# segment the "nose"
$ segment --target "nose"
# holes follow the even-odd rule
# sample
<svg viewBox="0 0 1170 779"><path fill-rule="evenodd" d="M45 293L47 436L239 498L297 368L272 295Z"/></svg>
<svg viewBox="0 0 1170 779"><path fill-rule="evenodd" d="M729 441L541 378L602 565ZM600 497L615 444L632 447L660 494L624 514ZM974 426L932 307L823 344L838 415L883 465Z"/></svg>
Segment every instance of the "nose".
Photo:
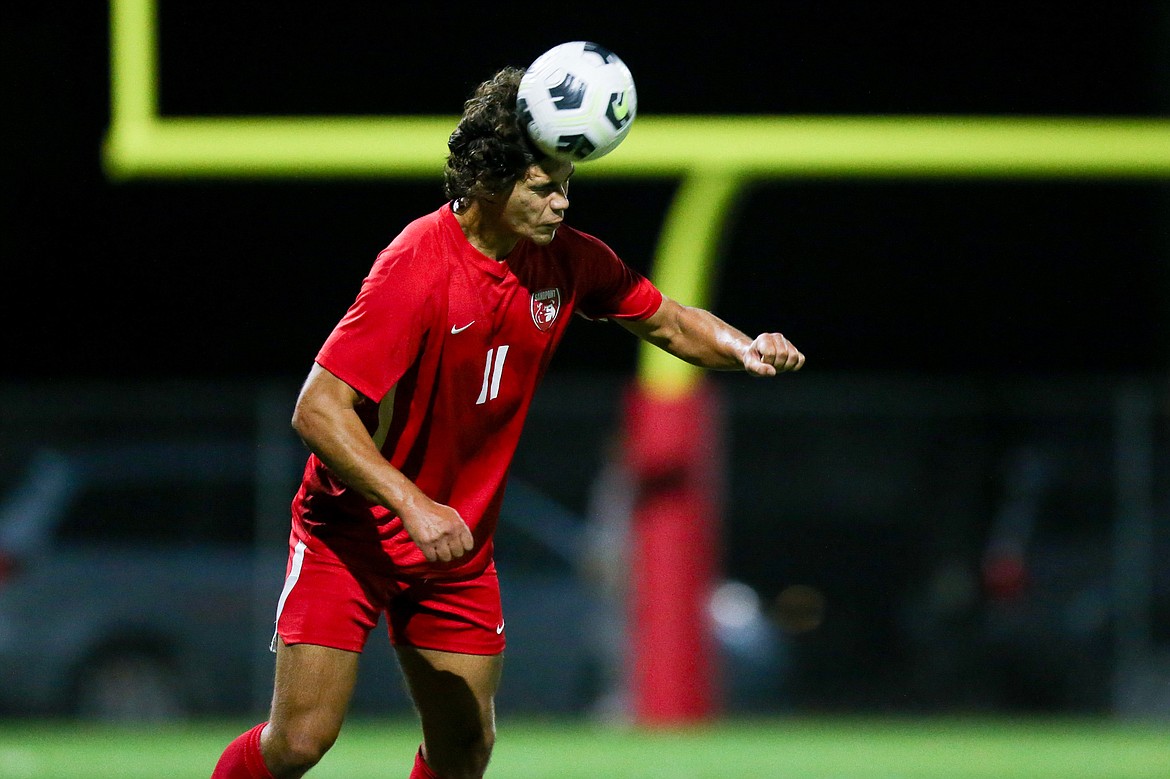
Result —
<svg viewBox="0 0 1170 779"><path fill-rule="evenodd" d="M569 207L570 203L566 192L560 191L554 196L550 204L553 210L559 212L563 212Z"/></svg>

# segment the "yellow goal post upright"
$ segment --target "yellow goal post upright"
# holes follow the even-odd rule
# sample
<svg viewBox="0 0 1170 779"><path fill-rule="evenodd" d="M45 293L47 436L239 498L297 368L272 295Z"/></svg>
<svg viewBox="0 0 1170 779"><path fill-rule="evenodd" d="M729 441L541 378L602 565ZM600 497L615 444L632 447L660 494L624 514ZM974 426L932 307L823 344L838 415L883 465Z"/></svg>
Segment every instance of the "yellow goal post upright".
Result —
<svg viewBox="0 0 1170 779"><path fill-rule="evenodd" d="M938 116L642 116L619 150L589 165L582 174L594 178L674 178L679 184L659 237L651 276L664 293L684 303L711 307L710 283L718 275L719 243L737 199L754 182L771 179L934 178L1164 179L1170 176L1170 121L1153 118ZM719 405L699 370L643 345L626 409L627 441L632 464L643 483L634 519L635 569L664 574L637 578L633 596L634 702L638 721L671 724L711 716L718 708L717 676L705 598L717 576L718 489L724 464L720 448ZM158 104L157 0L110 0L111 119L102 149L104 169L112 180L155 178L432 178L441 169L456 116L209 117L160 115ZM664 534L676 544L653 543ZM680 694L680 679L693 688ZM709 528L691 538L695 527Z"/></svg>

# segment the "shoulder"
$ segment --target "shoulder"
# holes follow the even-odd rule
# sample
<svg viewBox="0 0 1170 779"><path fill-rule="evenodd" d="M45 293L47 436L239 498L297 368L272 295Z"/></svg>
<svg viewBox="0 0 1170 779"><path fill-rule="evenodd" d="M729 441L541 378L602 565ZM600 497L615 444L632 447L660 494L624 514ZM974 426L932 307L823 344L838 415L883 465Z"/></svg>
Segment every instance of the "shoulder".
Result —
<svg viewBox="0 0 1170 779"><path fill-rule="evenodd" d="M619 265L623 263L612 248L598 237L563 224L558 230L556 237L548 247L558 260L579 272L588 268Z"/></svg>
<svg viewBox="0 0 1170 779"><path fill-rule="evenodd" d="M585 252L591 254L600 254L608 256L616 256L612 249L598 237L567 225L563 225L558 229L556 237L552 243L554 247L569 251Z"/></svg>
<svg viewBox="0 0 1170 779"><path fill-rule="evenodd" d="M444 237L453 230L458 230L458 224L449 204L445 204L436 210L415 219L406 226L395 240L405 242L423 242Z"/></svg>
<svg viewBox="0 0 1170 779"><path fill-rule="evenodd" d="M399 277L405 274L418 278L438 278L446 275L446 241L450 228L445 222L445 217L452 218L445 207L410 222L377 256L370 274L371 278L382 278L392 275Z"/></svg>
<svg viewBox="0 0 1170 779"><path fill-rule="evenodd" d="M406 225L382 253L395 252L402 254L409 253L424 253L438 249L455 222L454 217L447 205L440 209L415 219Z"/></svg>

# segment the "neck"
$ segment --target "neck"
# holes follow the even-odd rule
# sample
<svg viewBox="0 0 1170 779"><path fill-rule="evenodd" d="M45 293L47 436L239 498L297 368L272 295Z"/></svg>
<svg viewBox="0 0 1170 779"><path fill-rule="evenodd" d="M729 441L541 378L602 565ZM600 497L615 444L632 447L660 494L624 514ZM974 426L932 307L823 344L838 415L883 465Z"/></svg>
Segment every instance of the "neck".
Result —
<svg viewBox="0 0 1170 779"><path fill-rule="evenodd" d="M458 202L463 204L452 209L467 240L478 250L485 255L496 260L502 260L508 256L519 241L519 237L504 225L502 217L502 206L479 198L468 198Z"/></svg>

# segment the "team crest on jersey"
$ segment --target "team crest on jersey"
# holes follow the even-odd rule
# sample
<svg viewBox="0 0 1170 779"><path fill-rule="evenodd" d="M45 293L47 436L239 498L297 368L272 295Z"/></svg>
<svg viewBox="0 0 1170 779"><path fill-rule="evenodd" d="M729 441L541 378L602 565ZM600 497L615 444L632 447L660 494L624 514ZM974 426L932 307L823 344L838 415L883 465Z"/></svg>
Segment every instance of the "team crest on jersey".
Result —
<svg viewBox="0 0 1170 779"><path fill-rule="evenodd" d="M561 297L559 288L552 288L533 292L531 296L531 316L536 327L543 332L550 330L558 316L561 308Z"/></svg>

